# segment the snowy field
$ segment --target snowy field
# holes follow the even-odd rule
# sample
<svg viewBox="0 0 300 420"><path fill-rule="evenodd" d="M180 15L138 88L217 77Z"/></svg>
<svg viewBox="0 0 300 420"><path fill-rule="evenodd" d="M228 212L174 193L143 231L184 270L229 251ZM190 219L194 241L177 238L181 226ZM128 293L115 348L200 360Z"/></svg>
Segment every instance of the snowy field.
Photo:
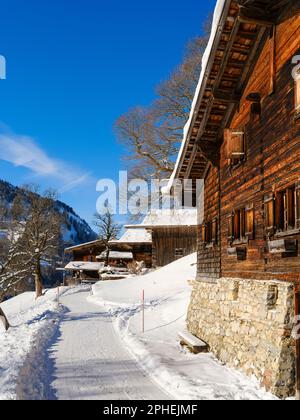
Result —
<svg viewBox="0 0 300 420"><path fill-rule="evenodd" d="M166 400L170 399L203 400L263 400L276 398L261 389L256 381L222 365L210 354L193 355L181 348L177 333L184 330L188 303L191 291L191 282L196 276L196 255L192 255L161 269L142 276L136 276L120 281L100 282L94 286L92 292L89 287L61 289L60 306L56 302L56 290L51 290L35 303L34 293L26 293L3 304L3 308L13 327L6 333L0 330L0 399L63 400L90 399L99 400ZM142 332L141 298L145 290L145 333Z"/></svg>

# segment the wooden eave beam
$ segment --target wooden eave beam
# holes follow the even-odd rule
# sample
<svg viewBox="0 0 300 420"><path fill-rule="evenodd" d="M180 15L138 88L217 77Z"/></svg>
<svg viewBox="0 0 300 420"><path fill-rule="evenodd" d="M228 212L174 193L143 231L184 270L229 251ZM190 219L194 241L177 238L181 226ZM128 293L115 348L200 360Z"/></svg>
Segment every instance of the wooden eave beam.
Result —
<svg viewBox="0 0 300 420"><path fill-rule="evenodd" d="M255 17L250 17L245 15L244 13L240 12L240 14L238 17L239 22L242 23L255 24L261 26L267 27L271 27L275 24L275 20L266 20L261 18Z"/></svg>

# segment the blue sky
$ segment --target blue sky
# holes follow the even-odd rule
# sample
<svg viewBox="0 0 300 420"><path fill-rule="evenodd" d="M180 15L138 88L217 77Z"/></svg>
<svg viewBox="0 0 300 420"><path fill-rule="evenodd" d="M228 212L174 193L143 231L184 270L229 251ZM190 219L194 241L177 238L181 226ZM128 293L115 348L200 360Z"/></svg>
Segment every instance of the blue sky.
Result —
<svg viewBox="0 0 300 420"><path fill-rule="evenodd" d="M60 191L60 199L72 206L82 217L91 222L97 200L96 181L101 178L117 178L119 170L126 169L121 157L123 152L113 133L113 126L116 119L134 105L147 105L154 97L154 88L157 83L164 80L181 59L185 44L192 38L202 32L203 23L214 7L215 0L200 1L196 0L153 0L149 2L130 0L124 2L112 0L53 0L49 1L27 0L1 0L0 52L7 60L7 80L0 82L0 177L16 185L27 183L40 183L44 188L53 187Z"/></svg>

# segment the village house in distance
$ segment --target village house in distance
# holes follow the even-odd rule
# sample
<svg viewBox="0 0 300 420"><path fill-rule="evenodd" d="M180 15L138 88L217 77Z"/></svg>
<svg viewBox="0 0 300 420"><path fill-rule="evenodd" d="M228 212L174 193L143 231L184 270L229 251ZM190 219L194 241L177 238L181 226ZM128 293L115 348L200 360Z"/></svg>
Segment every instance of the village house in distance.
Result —
<svg viewBox="0 0 300 420"><path fill-rule="evenodd" d="M212 33L203 61L203 68L181 150L172 179L205 179L205 200L204 223L198 228L198 274L193 291L188 314L188 327L191 333L208 343L215 355L224 362L258 378L265 387L281 398L285 398L300 390L300 356L299 341L292 336L295 315L299 315L300 285L300 75L297 71L295 57L300 55L300 1L276 0L219 0L216 7Z"/></svg>
<svg viewBox="0 0 300 420"><path fill-rule="evenodd" d="M131 225L125 226L126 230L120 239L110 241L109 246L110 250L109 255L109 265L115 268L129 268L136 263L143 263L146 268L156 268L165 266L176 260L195 252L197 249L197 208L191 208L189 209L163 209L150 211L141 224ZM106 259L106 251L105 246L101 240L97 240L92 242L81 244L64 249L66 257L69 261L64 270L72 274L67 276L67 280L73 282L89 280L92 281L98 281L102 279L100 274Z"/></svg>
<svg viewBox="0 0 300 420"><path fill-rule="evenodd" d="M140 225L130 225L126 227L130 230L138 232L140 229L147 230L151 236L152 240L152 266L155 268L162 267L171 263L192 253L196 252L197 248L197 208L187 208L185 209L169 209L151 210Z"/></svg>

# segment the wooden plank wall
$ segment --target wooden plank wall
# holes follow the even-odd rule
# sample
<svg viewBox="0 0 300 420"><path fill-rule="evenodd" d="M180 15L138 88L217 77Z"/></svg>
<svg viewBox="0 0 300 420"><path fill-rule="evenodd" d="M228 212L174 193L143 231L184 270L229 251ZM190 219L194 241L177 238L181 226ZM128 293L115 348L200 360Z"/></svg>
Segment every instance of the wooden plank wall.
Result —
<svg viewBox="0 0 300 420"><path fill-rule="evenodd" d="M234 169L230 169L225 155L226 144L222 144L221 153L220 175L221 181L221 213L222 275L232 277L263 278L274 278L295 280L300 279L300 257L282 258L281 254L274 257L268 253L264 219L264 196L273 191L284 188L300 181L300 121L295 119L294 92L294 80L291 73L293 66L291 61L293 56L300 55L300 15L283 22L276 27L275 42L271 38L266 44L255 68L246 90L238 112L234 117L230 127L234 129L245 129L247 150L245 163ZM233 210L251 203L255 206L255 239L249 241L246 261L240 261L227 255L228 242L227 237L227 217ZM261 116L251 115L250 108L251 104L245 99L247 95L254 92L259 92L263 98ZM269 64L272 59L271 44L275 45L275 51L274 66ZM273 88L271 75L272 71L275 73ZM300 240L300 235L292 237Z"/></svg>
<svg viewBox="0 0 300 420"><path fill-rule="evenodd" d="M197 251L197 226L194 227L163 228L153 229L152 233L153 247L153 265L156 267L162 267L176 260L175 254L175 250L183 248L185 255L189 255Z"/></svg>

